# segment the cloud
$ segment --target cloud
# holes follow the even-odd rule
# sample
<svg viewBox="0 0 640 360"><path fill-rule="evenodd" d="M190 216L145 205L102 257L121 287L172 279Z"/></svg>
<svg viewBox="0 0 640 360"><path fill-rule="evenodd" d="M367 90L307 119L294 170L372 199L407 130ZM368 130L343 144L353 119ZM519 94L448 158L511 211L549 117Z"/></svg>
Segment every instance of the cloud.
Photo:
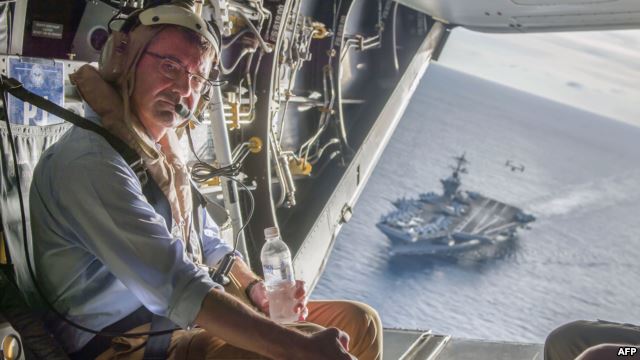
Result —
<svg viewBox="0 0 640 360"><path fill-rule="evenodd" d="M640 126L640 108L636 106L640 93L637 83L640 78L640 30L522 34L489 34L470 31L462 28L457 28L452 33L439 60L442 64L452 68L577 107Z"/></svg>

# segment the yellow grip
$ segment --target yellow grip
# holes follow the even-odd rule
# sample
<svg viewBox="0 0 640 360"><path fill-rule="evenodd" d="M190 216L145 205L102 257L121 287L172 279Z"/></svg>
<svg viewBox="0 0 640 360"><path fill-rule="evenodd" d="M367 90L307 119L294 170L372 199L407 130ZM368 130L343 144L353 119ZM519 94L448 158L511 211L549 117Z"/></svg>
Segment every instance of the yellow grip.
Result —
<svg viewBox="0 0 640 360"><path fill-rule="evenodd" d="M291 158L289 162L289 168L292 174L294 175L298 175L309 176L312 170L312 166L309 162L302 160Z"/></svg>
<svg viewBox="0 0 640 360"><path fill-rule="evenodd" d="M0 264L7 264L7 257L6 253L4 233L2 232L0 232Z"/></svg>

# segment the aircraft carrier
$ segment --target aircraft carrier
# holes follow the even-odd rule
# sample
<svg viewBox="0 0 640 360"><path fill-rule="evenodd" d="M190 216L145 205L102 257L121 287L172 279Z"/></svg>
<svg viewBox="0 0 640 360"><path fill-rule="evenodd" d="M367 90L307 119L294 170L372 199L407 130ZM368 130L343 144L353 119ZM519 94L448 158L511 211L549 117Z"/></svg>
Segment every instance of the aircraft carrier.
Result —
<svg viewBox="0 0 640 360"><path fill-rule="evenodd" d="M396 209L382 217L376 226L392 240L392 255L452 255L507 241L515 237L518 229L524 228L536 219L533 215L527 214L518 208L484 196L477 192L460 190L461 174L467 173L466 165L468 161L464 154L456 158L456 165L452 166L453 172L449 177L441 180L444 192L439 194L433 192L423 193L416 199L400 198L392 202Z"/></svg>

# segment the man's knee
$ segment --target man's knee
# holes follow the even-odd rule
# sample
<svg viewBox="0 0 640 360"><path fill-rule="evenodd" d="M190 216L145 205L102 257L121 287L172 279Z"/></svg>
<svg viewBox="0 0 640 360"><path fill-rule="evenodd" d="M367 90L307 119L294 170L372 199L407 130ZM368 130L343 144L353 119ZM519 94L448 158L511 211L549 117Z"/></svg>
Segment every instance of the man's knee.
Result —
<svg viewBox="0 0 640 360"><path fill-rule="evenodd" d="M350 338L350 352L360 359L365 360L382 359L382 345L383 330L379 315L372 307L360 302L344 300L335 301L331 300L322 300L309 302L309 316L308 321L314 322L327 327L336 327L347 333Z"/></svg>
<svg viewBox="0 0 640 360"><path fill-rule="evenodd" d="M575 348L579 338L580 333L584 331L584 329L592 324L592 322L582 320L578 320L561 326L553 330L548 336L544 346L545 360L563 359L571 350Z"/></svg>
<svg viewBox="0 0 640 360"><path fill-rule="evenodd" d="M348 301L344 304L349 308L349 312L352 320L359 324L359 329L354 331L354 335L359 333L358 337L352 344L353 353L362 359L373 360L378 360L382 358L382 342L383 330L381 321L377 311L370 306L360 302Z"/></svg>
<svg viewBox="0 0 640 360"><path fill-rule="evenodd" d="M576 360L607 360L620 359L621 353L620 355L621 349L626 349L633 350L634 348L622 345L616 344L601 344L589 348L582 353ZM622 355L630 356L630 352L628 353L622 353ZM634 353L638 351L636 350Z"/></svg>
<svg viewBox="0 0 640 360"><path fill-rule="evenodd" d="M353 312L354 311L360 315L361 316L369 318L379 318L377 311L372 307L367 304L361 302L355 301L345 301L345 303L347 303L354 308Z"/></svg>
<svg viewBox="0 0 640 360"><path fill-rule="evenodd" d="M571 322L563 325L553 330L548 336L545 342L545 347L547 343L548 344L565 343L569 340L576 338L576 336L593 322L582 320L577 321Z"/></svg>
<svg viewBox="0 0 640 360"><path fill-rule="evenodd" d="M345 301L346 305L351 309L347 310L352 314L352 316L365 326L368 332L374 332L370 335L378 336L377 332L382 331L382 327L380 318L376 310L367 304L355 301Z"/></svg>
<svg viewBox="0 0 640 360"><path fill-rule="evenodd" d="M377 311L370 306L361 302L346 300L338 301L325 301L316 303L316 310L320 310L321 316L324 319L319 322L326 326L336 326L344 330L352 336L352 340L356 340L371 344L376 342L382 335L382 325ZM319 303L321 308L317 307Z"/></svg>

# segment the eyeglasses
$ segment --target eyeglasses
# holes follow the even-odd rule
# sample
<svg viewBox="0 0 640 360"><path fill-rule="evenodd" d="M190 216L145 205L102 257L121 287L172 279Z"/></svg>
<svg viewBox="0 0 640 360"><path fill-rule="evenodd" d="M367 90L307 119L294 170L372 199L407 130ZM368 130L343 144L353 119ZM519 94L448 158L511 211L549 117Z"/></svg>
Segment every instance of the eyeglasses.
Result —
<svg viewBox="0 0 640 360"><path fill-rule="evenodd" d="M207 94L213 86L212 82L201 75L190 72L186 69L186 66L170 58L147 50L145 53L155 58L160 60L159 69L161 74L172 80L176 80L187 74L191 86L194 92L201 94Z"/></svg>

